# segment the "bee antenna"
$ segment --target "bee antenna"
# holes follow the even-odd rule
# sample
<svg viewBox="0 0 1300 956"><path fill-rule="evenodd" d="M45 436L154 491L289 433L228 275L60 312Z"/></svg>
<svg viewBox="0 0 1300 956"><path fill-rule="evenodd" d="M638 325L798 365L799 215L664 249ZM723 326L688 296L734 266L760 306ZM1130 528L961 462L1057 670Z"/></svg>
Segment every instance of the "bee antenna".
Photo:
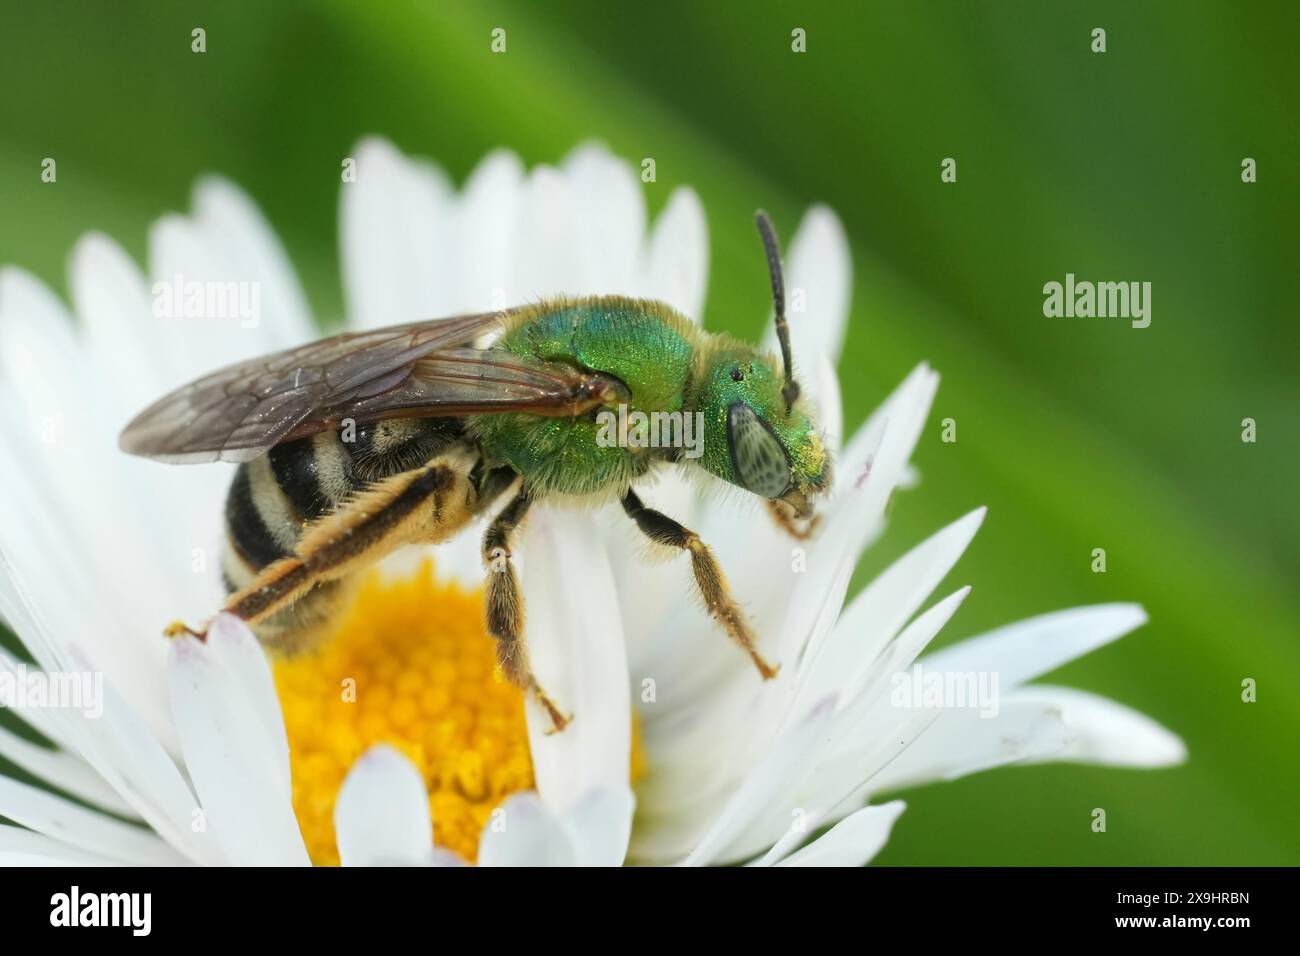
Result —
<svg viewBox="0 0 1300 956"><path fill-rule="evenodd" d="M756 223L765 249L772 288L776 329L782 353L784 369L784 383L782 393L788 412L800 395L800 388L793 376L792 354L785 310L785 290L779 243L770 218L764 210L756 212Z"/></svg>

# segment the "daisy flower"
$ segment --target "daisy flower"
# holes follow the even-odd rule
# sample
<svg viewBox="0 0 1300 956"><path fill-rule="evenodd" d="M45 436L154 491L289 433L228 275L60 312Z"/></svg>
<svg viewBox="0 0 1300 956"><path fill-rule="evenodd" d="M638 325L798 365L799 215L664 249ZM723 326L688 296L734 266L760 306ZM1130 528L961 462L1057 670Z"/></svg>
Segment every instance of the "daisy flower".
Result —
<svg viewBox="0 0 1300 956"><path fill-rule="evenodd" d="M33 660L0 652L0 689L54 683L72 674L96 677L94 707L14 706L14 711L46 744L0 727L0 754L46 786L0 776L0 862L33 864L586 864L655 863L864 864L885 844L904 803L879 799L909 786L1009 764L1058 759L1151 768L1181 761L1182 741L1141 714L1093 694L1030 682L1144 623L1142 608L1127 603L1074 609L1023 621L922 656L968 594L966 588L926 605L983 521L983 510L959 518L904 555L849 601L848 582L861 553L880 535L892 491L915 483L909 464L939 380L921 364L847 441L842 441L836 362L847 322L851 268L845 235L831 210L810 209L790 244L786 281L806 305L792 316L793 350L840 466L819 530L807 541L786 537L750 499L714 494L667 473L640 493L713 546L780 677L765 683L689 595L685 561L645 562L644 546L621 514L535 508L518 548L534 671L576 719L564 733L547 735L548 717L497 676L482 622L477 534L392 559L369 578L321 651L270 663L245 626L222 615L204 643L158 636L168 619L201 619L221 603L216 558L229 465L169 468L120 454L115 436L132 414L162 393L215 367L307 341L317 329L283 248L245 194L214 178L196 187L191 214L166 216L151 229L147 271L101 234L82 238L70 259L70 310L37 280L17 269L0 270L0 429L0 612ZM689 189L677 189L649 229L641 186L631 168L596 145L580 147L557 168L526 170L512 153L490 154L458 191L440 170L369 139L355 149L355 180L342 185L340 252L351 328L497 308L550 295L619 293L661 299L692 318L704 314L708 242L701 204ZM250 290L257 310L236 320L182 307L191 285Z"/></svg>

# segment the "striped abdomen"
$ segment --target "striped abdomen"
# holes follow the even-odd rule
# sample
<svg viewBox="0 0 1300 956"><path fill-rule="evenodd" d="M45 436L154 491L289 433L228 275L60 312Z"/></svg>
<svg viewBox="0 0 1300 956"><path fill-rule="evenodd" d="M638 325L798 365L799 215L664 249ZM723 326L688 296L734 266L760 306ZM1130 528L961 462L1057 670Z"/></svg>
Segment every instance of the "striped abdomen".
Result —
<svg viewBox="0 0 1300 956"><path fill-rule="evenodd" d="M222 565L225 588L231 593L248 585L263 567L293 554L307 526L331 513L340 502L383 479L417 467L462 439L461 423L455 419L396 419L356 428L354 440L345 441L339 432L327 432L274 447L269 453L239 466L227 498L225 514L227 545ZM324 583L289 608L258 623L254 629L264 640L279 639L291 632L305 632L326 619L343 593L344 581Z"/></svg>

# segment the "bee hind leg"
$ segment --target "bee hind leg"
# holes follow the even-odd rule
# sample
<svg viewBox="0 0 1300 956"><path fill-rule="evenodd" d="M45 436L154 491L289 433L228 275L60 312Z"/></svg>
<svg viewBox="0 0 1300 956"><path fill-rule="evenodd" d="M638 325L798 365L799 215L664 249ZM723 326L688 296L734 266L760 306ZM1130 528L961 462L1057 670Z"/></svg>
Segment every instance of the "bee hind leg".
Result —
<svg viewBox="0 0 1300 956"><path fill-rule="evenodd" d="M165 637L173 639L185 636L191 636L201 641L205 641L208 629L207 625L197 629L192 627L180 620L173 620L164 629L163 633Z"/></svg>
<svg viewBox="0 0 1300 956"><path fill-rule="evenodd" d="M732 597L724 574L709 548L700 539L697 534L659 511L645 507L638 496L630 488L621 501L625 513L636 522L640 530L654 542L689 552L696 586L709 613L748 654L765 680L775 678L780 670L768 663L758 651L755 638L745 617Z"/></svg>
<svg viewBox="0 0 1300 956"><path fill-rule="evenodd" d="M446 491L453 488L457 476L447 465L431 463L383 480L347 501L308 528L293 554L265 566L247 585L230 595L223 609L253 626L287 609L319 586L338 581L369 565L402 546L436 537ZM279 644L281 639L271 636L271 644Z"/></svg>
<svg viewBox="0 0 1300 956"><path fill-rule="evenodd" d="M521 489L489 526L483 538L482 557L488 572L485 598L487 629L496 642L497 660L502 672L511 683L522 690L531 691L548 714L552 724L551 733L562 731L573 718L564 714L540 685L532 671L524 634L524 606L517 574L510 557L509 539L527 514L532 499Z"/></svg>

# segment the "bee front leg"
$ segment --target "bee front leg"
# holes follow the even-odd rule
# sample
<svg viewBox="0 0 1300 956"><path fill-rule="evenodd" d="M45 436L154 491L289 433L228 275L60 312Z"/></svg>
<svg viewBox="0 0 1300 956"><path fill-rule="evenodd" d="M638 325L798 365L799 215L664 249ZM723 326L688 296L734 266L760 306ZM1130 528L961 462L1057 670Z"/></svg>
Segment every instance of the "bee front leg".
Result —
<svg viewBox="0 0 1300 956"><path fill-rule="evenodd" d="M772 518L781 529L797 540L808 540L812 538L821 521L821 515L817 514L806 520L796 518L793 509L783 501L766 499L765 504Z"/></svg>
<svg viewBox="0 0 1300 956"><path fill-rule="evenodd" d="M724 574L710 550L694 532L660 512L646 507L630 488L622 500L624 510L646 536L657 543L690 552L695 581L708 612L749 655L764 679L771 679L777 676L780 668L769 665L757 650L755 638L743 614L732 597Z"/></svg>
<svg viewBox="0 0 1300 956"><path fill-rule="evenodd" d="M562 731L572 718L564 714L542 688L532 672L524 632L524 607L521 591L509 548L510 537L526 516L532 500L522 488L502 510L488 528L483 539L482 559L488 571L486 594L487 629L496 642L497 658L502 672L516 687L533 693L547 712L552 722L552 733Z"/></svg>

